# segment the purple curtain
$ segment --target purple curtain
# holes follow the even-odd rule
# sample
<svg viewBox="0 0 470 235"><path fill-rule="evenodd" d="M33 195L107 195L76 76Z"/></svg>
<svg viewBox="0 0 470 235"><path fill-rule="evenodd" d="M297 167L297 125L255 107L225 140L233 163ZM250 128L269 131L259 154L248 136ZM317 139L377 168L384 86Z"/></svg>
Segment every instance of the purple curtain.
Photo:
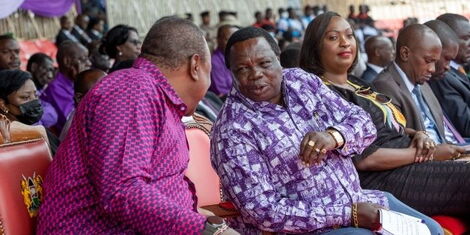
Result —
<svg viewBox="0 0 470 235"><path fill-rule="evenodd" d="M23 2L25 0L0 0L0 19L8 17L10 14L14 13Z"/></svg>
<svg viewBox="0 0 470 235"><path fill-rule="evenodd" d="M30 10L36 14L39 15L47 17L53 17L65 15L70 9L72 5L73 4L74 4L76 0L25 0L21 6L20 9Z"/></svg>

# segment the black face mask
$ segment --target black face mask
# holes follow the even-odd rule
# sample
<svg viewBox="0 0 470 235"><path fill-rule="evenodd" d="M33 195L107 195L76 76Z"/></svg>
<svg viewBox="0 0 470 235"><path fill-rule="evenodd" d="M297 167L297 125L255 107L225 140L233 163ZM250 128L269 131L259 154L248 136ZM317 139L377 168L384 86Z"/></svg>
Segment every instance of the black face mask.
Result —
<svg viewBox="0 0 470 235"><path fill-rule="evenodd" d="M30 101L18 106L21 112L21 115L16 117L18 120L23 123L29 125L31 125L40 121L43 114L43 109L39 99L35 99L35 100Z"/></svg>

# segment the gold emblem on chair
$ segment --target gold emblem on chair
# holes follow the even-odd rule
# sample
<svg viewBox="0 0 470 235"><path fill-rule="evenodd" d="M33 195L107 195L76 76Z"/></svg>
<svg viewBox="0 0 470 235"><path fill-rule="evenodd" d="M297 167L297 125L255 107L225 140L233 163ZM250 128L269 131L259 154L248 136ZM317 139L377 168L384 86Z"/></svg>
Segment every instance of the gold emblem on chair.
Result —
<svg viewBox="0 0 470 235"><path fill-rule="evenodd" d="M25 205L26 205L29 214L31 218L37 216L41 202L43 194L42 187L42 181L43 183L41 176L34 173L32 177L28 177L26 178L23 174L23 178L21 181L22 193Z"/></svg>

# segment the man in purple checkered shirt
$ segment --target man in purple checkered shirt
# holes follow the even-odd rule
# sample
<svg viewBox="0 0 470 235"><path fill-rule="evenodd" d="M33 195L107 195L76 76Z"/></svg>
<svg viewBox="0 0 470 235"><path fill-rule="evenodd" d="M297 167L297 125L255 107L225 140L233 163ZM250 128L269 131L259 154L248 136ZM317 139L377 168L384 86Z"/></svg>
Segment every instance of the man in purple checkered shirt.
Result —
<svg viewBox="0 0 470 235"><path fill-rule="evenodd" d="M214 167L218 172L227 198L232 201L242 213L241 217L231 222L232 226L244 234L256 234L259 230L290 233L317 233L326 232L334 228L353 226L353 205L358 205L358 225L363 228L352 228L351 234L371 234L371 230L378 229L378 207L388 208L387 194L377 190L363 190L360 185L359 177L351 159L354 154L359 153L375 139L376 130L368 114L359 107L347 102L323 85L319 78L300 69L281 70L278 58L279 49L268 33L256 28L245 28L234 33L228 43L226 51L226 63L234 75L234 87L227 99L214 127L212 135L211 156Z"/></svg>
<svg viewBox="0 0 470 235"><path fill-rule="evenodd" d="M196 204L193 184L184 175L188 162L188 147L181 119L183 115L191 115L209 87L211 66L210 53L202 32L191 22L173 17L166 17L156 22L150 30L142 45L142 55L135 62L132 68L116 72L102 79L85 97L80 103L68 135L60 147L44 181L45 198L40 209L38 234L199 234L203 232L210 234L221 230L232 231L216 217L206 217L196 212Z"/></svg>

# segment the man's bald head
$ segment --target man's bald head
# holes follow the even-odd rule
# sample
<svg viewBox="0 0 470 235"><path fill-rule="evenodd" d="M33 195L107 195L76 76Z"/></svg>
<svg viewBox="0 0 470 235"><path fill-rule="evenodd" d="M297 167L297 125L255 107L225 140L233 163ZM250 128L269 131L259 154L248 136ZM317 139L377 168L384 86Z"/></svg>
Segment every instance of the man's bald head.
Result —
<svg viewBox="0 0 470 235"><path fill-rule="evenodd" d="M437 20L441 21L447 24L454 32L457 36L459 40L459 50L456 58L455 59L457 63L464 64L470 64L470 23L468 19L463 16L457 14L447 13L437 17Z"/></svg>
<svg viewBox="0 0 470 235"><path fill-rule="evenodd" d="M76 101L77 105L81 99L99 80L107 75L105 72L99 69L89 69L84 71L83 71L77 75L74 84L75 101Z"/></svg>
<svg viewBox="0 0 470 235"><path fill-rule="evenodd" d="M425 25L432 29L438 36L441 41L442 45L442 50L440 60L436 64L436 70L433 74L433 79L443 79L444 75L450 68L449 64L451 60L455 59L457 55L459 47L459 40L457 36L451 28L445 23L441 21L437 20L432 20L425 23Z"/></svg>
<svg viewBox="0 0 470 235"><path fill-rule="evenodd" d="M392 62L394 58L394 53L395 53L392 41L388 38L383 36L372 36L367 39L365 43L365 50L367 54L369 63L382 67L386 66Z"/></svg>
<svg viewBox="0 0 470 235"><path fill-rule="evenodd" d="M76 75L81 72L87 69L91 66L91 63L88 56L88 50L80 43L67 40L60 44L57 54L57 62L59 66L59 71L64 74L70 79L74 80Z"/></svg>
<svg viewBox="0 0 470 235"><path fill-rule="evenodd" d="M397 44L396 62L405 73L410 81L414 84L422 84L430 79L433 72L435 72L435 65L441 56L442 45L438 36L427 26L419 24L413 24L402 29L399 33Z"/></svg>
<svg viewBox="0 0 470 235"><path fill-rule="evenodd" d="M142 45L141 52L143 57L150 57L152 61L156 62L159 67L164 67L170 69L176 69L188 61L191 56L195 54L210 57L210 55L206 55L206 49L207 45L204 38L204 33L193 23L191 21L175 17L164 17L155 22L146 36Z"/></svg>

